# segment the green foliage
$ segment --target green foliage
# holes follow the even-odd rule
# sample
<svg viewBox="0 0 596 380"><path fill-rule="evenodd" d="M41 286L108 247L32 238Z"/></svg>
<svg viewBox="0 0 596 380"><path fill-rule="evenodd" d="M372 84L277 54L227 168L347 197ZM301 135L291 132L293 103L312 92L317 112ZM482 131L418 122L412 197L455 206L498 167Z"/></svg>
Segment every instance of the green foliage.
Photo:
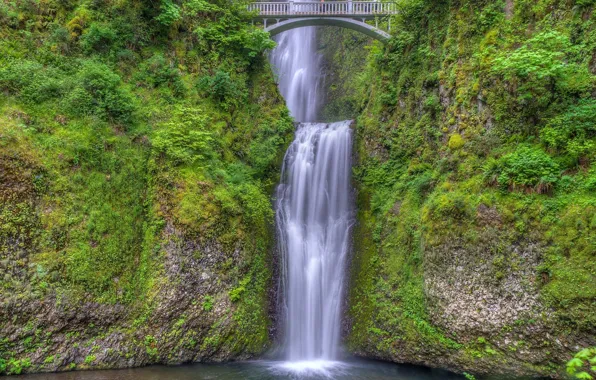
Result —
<svg viewBox="0 0 596 380"><path fill-rule="evenodd" d="M457 220L461 220L472 214L471 213L469 202L463 194L455 193L448 193L435 196L430 198L427 204L427 208L425 209L423 218L427 220L439 220L447 218L451 218Z"/></svg>
<svg viewBox="0 0 596 380"><path fill-rule="evenodd" d="M95 114L108 120L123 123L131 123L136 105L130 93L121 86L121 80L119 76L103 64L92 62L85 62L77 75L77 87L65 98L66 106L75 115Z"/></svg>
<svg viewBox="0 0 596 380"><path fill-rule="evenodd" d="M141 65L139 70L135 76L137 80L145 83L152 88L164 87L169 88L175 97L181 97L185 95L186 89L182 80L180 71L173 66L162 54L157 53Z"/></svg>
<svg viewBox="0 0 596 380"><path fill-rule="evenodd" d="M219 105L226 109L232 106L236 106L243 103L246 99L247 95L246 90L240 82L232 79L229 73L221 71L217 71L215 75L211 76L202 76L197 83L198 89L213 100Z"/></svg>
<svg viewBox="0 0 596 380"><path fill-rule="evenodd" d="M19 0L0 4L0 116L0 174L12 198L0 208L0 256L9 255L10 269L0 283L0 291L22 300L43 300L48 294L73 307L86 302L129 310L132 321L111 318L67 338L77 346L97 332L118 331L128 336L146 328L160 299L156 294L175 285L163 272L164 247L179 240L215 243L223 254L234 258L214 270L220 284L231 290L233 278L253 279L240 282L229 295L236 300L231 309L215 310L215 298L206 296L202 305L207 319L224 318L230 323L215 325L208 340L217 350L202 351L200 355L256 355L266 349L268 341L267 292L271 275L268 264L272 211L269 197L285 149L293 131L292 121L280 98L263 52L275 45L266 32L251 25L252 16L241 2L189 0L158 3L66 0L37 3ZM48 352L36 360L36 368L56 354L36 335L11 338L10 345ZM158 361L157 343L150 336L140 341L151 361ZM192 337L165 336L169 343L178 338L194 350L204 334L195 330ZM28 362L5 358L0 364L6 372L21 372ZM86 365L105 365L93 353L85 359ZM196 84L206 77L207 87L197 92ZM14 257L13 241L19 241L19 257ZM5 186L0 186L0 198L5 200ZM139 352L127 351L127 359ZM197 314L196 307L184 311ZM18 313L18 322L27 317Z"/></svg>
<svg viewBox="0 0 596 380"><path fill-rule="evenodd" d="M263 61L262 53L275 46L274 42L269 38L269 34L261 29L251 25L252 15L246 10L246 1L230 2L219 0L184 0L178 4L168 0L162 0L160 8L160 13L156 18L159 23L170 28L183 25L192 32L193 39L197 42L197 48L206 54L217 54L223 56L233 56L238 66L249 66Z"/></svg>
<svg viewBox="0 0 596 380"><path fill-rule="evenodd" d="M230 291L229 294L230 300L233 302L237 302L241 300L242 296L246 291L247 286L248 286L251 281L251 276L246 277L240 281L239 285Z"/></svg>
<svg viewBox="0 0 596 380"><path fill-rule="evenodd" d="M65 71L52 66L46 67L36 62L24 60L13 60L10 65L0 69L0 88L16 95L26 103L33 105L56 99L62 98L64 106L72 115L96 115L104 119L124 123L131 123L136 106L134 100L128 91L122 87L120 77L105 65L100 63L89 61L84 62L77 73L74 80L68 77L69 73Z"/></svg>
<svg viewBox="0 0 596 380"><path fill-rule="evenodd" d="M243 214L248 224L255 226L262 221L271 221L273 217L273 212L270 199L267 195L263 193L258 183L256 184L244 183L234 188L235 196L239 199L243 212Z"/></svg>
<svg viewBox="0 0 596 380"><path fill-rule="evenodd" d="M162 0L160 8L161 8L161 13L155 19L165 26L171 26L181 20L181 11L179 6L170 0Z"/></svg>
<svg viewBox="0 0 596 380"><path fill-rule="evenodd" d="M87 355L84 360L84 364L89 365L93 364L96 360L96 356L94 355Z"/></svg>
<svg viewBox="0 0 596 380"><path fill-rule="evenodd" d="M534 124L537 119L549 115L548 110L554 108L559 104L564 104L568 97L587 97L594 86L594 77L584 62L578 61L578 52L582 49L581 45L573 45L568 35L552 29L536 34L525 42L521 47L512 51L503 51L495 56L491 68L493 74L497 74L509 83L514 102L509 108L516 107L519 113L524 116L523 123ZM502 107L500 103L498 109L499 117L505 120L510 119L511 114L507 115L507 107ZM528 125L523 128L528 131Z"/></svg>
<svg viewBox="0 0 596 380"><path fill-rule="evenodd" d="M592 380L596 374L596 347L592 348L587 348L580 351L567 363L566 367L567 373L577 379L588 380Z"/></svg>
<svg viewBox="0 0 596 380"><path fill-rule="evenodd" d="M349 309L354 325L347 340L351 350L387 358L419 357L422 345L434 353L453 348L453 355L474 367L478 359L498 366L521 359L503 349L502 342L492 336L462 340L447 326L444 332L431 322L442 313L428 285L441 275L448 285L462 268L473 273L486 263L492 263L490 277L474 277L492 283L481 285L494 290L518 274L519 267L537 273L538 290L529 287L555 314L547 323L556 331L572 331L580 336L591 336L595 320L594 265L594 141L593 118L595 26L591 5L549 1L491 1L435 2L423 0L400 2L400 14L392 18L393 35L387 46L370 45L360 82L350 75L347 80L357 84L358 111L356 148L359 161L353 172L360 198ZM518 261L511 247L531 243L540 253L540 264ZM547 376L561 372L561 363L553 359L546 367L524 366L526 371ZM336 77L342 78L341 62L351 62L357 54L346 51L332 64ZM511 330L526 333L530 330L516 324ZM353 95L346 95L345 103L350 104ZM486 244L491 248L477 250Z"/></svg>
<svg viewBox="0 0 596 380"><path fill-rule="evenodd" d="M89 28L85 30L80 39L80 45L86 53L91 53L95 52L100 53L108 53L118 38L115 30L109 24L97 23L92 23Z"/></svg>
<svg viewBox="0 0 596 380"><path fill-rule="evenodd" d="M176 163L181 164L192 164L197 162L203 165L211 158L215 156L214 146L216 146L212 133L207 130L207 126L209 122L209 118L203 113L201 109L181 107L176 109L172 119L164 124L162 128L158 130L153 140L153 147L157 153L163 153Z"/></svg>
<svg viewBox="0 0 596 380"><path fill-rule="evenodd" d="M150 335L146 335L144 339L144 344L146 349L146 353L150 356L154 357L158 355L157 341L155 337Z"/></svg>
<svg viewBox="0 0 596 380"><path fill-rule="evenodd" d="M495 58L493 66L494 72L503 75L506 80L512 80L516 78L524 80L524 84L519 88L520 98L529 100L537 89L532 89L532 86L536 87L541 86L551 91L573 92L582 93L590 89L592 82L591 76L585 66L573 63L565 62L566 53L570 53L572 47L569 37L555 30L549 30L537 34L531 38L521 47L511 52L504 52Z"/></svg>
<svg viewBox="0 0 596 380"><path fill-rule="evenodd" d="M6 373L9 375L19 375L25 370L31 367L31 358L17 359L11 358L7 363L5 362ZM0 367L2 364L0 362Z"/></svg>
<svg viewBox="0 0 596 380"><path fill-rule="evenodd" d="M502 157L498 160L491 160L485 165L484 174L485 179L489 184L496 183L503 189L517 190L518 189L535 191L539 193L547 193L551 191L559 179L559 166L554 160L541 149L537 147L526 146L522 146L515 151Z"/></svg>
<svg viewBox="0 0 596 380"><path fill-rule="evenodd" d="M214 305L214 300L212 296L205 296L204 301L202 305L203 310L208 312L212 310Z"/></svg>
<svg viewBox="0 0 596 380"><path fill-rule="evenodd" d="M47 68L37 62L26 60L10 60L4 67L0 67L0 89L16 95L24 102L30 104L40 103L61 96L66 90L65 85L62 79L64 75L58 70L51 67Z"/></svg>
<svg viewBox="0 0 596 380"><path fill-rule="evenodd" d="M580 102L579 104L571 107L564 113L550 120L548 124L541 132L541 139L545 145L558 151L567 153L572 157L577 160L581 158L592 159L596 158L595 154L596 150L596 101L592 99Z"/></svg>

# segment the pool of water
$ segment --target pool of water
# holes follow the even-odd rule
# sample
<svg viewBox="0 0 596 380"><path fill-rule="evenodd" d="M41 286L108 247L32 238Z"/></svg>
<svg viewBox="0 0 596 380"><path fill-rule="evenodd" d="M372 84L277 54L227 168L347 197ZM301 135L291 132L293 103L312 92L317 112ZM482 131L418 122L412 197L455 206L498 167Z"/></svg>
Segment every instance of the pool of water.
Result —
<svg viewBox="0 0 596 380"><path fill-rule="evenodd" d="M347 362L334 362L324 361L302 362L255 361L220 364L198 364L175 366L152 366L140 368L117 370L87 371L79 371L60 373L27 375L14 377L19 380L151 380L173 379L178 380L235 380L239 379L256 380L299 379L310 380L325 379L350 380L382 380L386 379L401 380L460 380L464 377L442 370L414 366L400 365L375 361L354 360Z"/></svg>

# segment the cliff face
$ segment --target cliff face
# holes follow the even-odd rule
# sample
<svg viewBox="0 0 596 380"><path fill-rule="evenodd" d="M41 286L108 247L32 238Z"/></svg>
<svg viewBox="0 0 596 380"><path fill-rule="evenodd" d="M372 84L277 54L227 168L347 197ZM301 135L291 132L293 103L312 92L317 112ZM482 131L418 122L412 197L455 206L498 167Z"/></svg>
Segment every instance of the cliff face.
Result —
<svg viewBox="0 0 596 380"><path fill-rule="evenodd" d="M349 350L359 355L394 361L438 366L469 373L564 377L564 364L577 350L596 345L596 227L595 158L596 131L594 3L590 2L544 1L419 1L403 1L400 15L391 21L396 34L385 47L377 43L368 46L368 59L361 75L351 77L346 105L358 98L356 183L358 188L359 223L356 229L346 333ZM342 63L359 59L344 48L353 42L337 38L328 57L343 51L341 59L327 59L330 75L342 79Z"/></svg>
<svg viewBox="0 0 596 380"><path fill-rule="evenodd" d="M268 289L271 285L272 214L270 198L281 160L294 128L262 52L272 46L267 35L252 26L242 4L231 6L226 2L185 1L180 3L21 1L0 4L0 279L0 374L173 363L247 358L263 352L269 345Z"/></svg>

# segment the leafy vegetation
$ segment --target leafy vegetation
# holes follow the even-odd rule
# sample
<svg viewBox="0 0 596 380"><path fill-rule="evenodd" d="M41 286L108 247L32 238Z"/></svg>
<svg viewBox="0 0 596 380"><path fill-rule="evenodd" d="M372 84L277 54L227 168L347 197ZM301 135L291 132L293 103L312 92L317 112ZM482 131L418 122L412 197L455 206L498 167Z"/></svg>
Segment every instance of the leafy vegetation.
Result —
<svg viewBox="0 0 596 380"><path fill-rule="evenodd" d="M567 373L577 379L592 380L596 374L596 348L586 348L577 353L567 364Z"/></svg>
<svg viewBox="0 0 596 380"><path fill-rule="evenodd" d="M351 293L351 313L354 323L348 343L354 350L392 358L453 357L456 362L519 363L501 343L504 335L527 331L515 324L485 338L487 343L478 348L474 333L453 334L452 322L441 322L435 306L444 300L432 298L433 274L456 266L462 273L444 275L447 287L469 276L471 281L486 275L482 287L493 290L515 277L547 307L555 309L553 321L539 320L573 336L591 336L596 316L596 295L592 290L596 280L595 245L593 174L596 167L593 109L596 80L592 53L596 47L596 16L592 2L528 1L400 1L400 13L392 19L393 36L386 46L375 43L368 45L368 57L362 73L350 79L343 102L356 108L358 164L353 173L359 186L358 203L360 210L355 242L358 255ZM562 372L562 365L554 361L540 366L529 364L522 371L547 375ZM539 252L539 261L529 265L523 248L529 244ZM340 62L358 62L359 54L344 50ZM331 62L332 76L343 78L342 65Z"/></svg>
<svg viewBox="0 0 596 380"><path fill-rule="evenodd" d="M269 255L272 216L270 193L277 180L279 163L293 132L293 124L274 83L264 52L275 45L267 33L251 25L245 2L192 0L151 2L16 1L0 4L0 105L0 259L3 271L0 286L6 304L34 305L47 299L68 307L92 303L105 310L128 310L126 318L111 316L67 338L74 342L104 336L109 329L146 344L145 354L153 361L160 357L160 346L172 340L194 349L203 338L197 331L187 332L185 325L174 328L167 336L130 337L137 332L146 330L161 300L155 297L166 288L179 286L165 270L172 246L186 242L216 250L226 264L210 268L218 278L218 289L191 313L206 315L204 322L214 324L213 335L236 331L238 339L214 339L204 355L250 355L263 351L268 344L267 288L270 280ZM15 373L36 368L43 364L26 361L32 345L55 357L50 341L31 337L24 327L20 335L0 346L0 373ZM23 307L10 322L22 326L44 324ZM80 365L103 365L101 357L92 351ZM224 326L213 321L224 317L232 321ZM214 311L215 299L228 305ZM227 294L236 290L236 296L233 305Z"/></svg>

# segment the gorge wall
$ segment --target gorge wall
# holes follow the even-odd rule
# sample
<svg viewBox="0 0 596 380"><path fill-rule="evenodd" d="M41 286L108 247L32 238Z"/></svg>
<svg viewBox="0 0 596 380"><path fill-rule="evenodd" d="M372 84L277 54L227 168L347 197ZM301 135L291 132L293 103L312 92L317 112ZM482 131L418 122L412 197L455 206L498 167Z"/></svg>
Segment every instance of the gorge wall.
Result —
<svg viewBox="0 0 596 380"><path fill-rule="evenodd" d="M355 49L355 38L343 30L341 38L329 30L319 43L326 48L327 77L345 79L331 89L342 89L324 113L344 107L357 114L357 162L355 177L358 188L359 223L355 231L350 300L345 323L348 349L358 355L392 361L436 366L477 374L565 377L564 365L578 350L596 344L596 165L596 84L596 15L592 1L417 1L402 2L400 15L392 21L395 36L387 46L364 41ZM360 60L363 47L369 51L366 63L359 70L343 71Z"/></svg>
<svg viewBox="0 0 596 380"><path fill-rule="evenodd" d="M249 358L269 348L272 327L268 293L272 287L273 212L270 199L294 127L262 52L272 47L267 35L252 27L241 2L190 0L181 2L18 0L0 3L0 374ZM322 115L328 120L356 117L356 163L354 176L358 191L358 212L345 333L349 351L363 356L485 374L563 376L563 364L580 348L596 345L596 86L596 18L593 0L545 0L452 1L407 0L392 24L395 36L385 47L351 32L328 28L320 37L329 89Z"/></svg>
<svg viewBox="0 0 596 380"><path fill-rule="evenodd" d="M273 211L270 198L278 178L283 155L295 130L263 52L273 46L267 34L253 27L242 3L187 1L182 2L17 0L0 5L0 374L45 371L134 366L195 361L217 361L246 358L262 353L269 345L268 293L271 285Z"/></svg>

